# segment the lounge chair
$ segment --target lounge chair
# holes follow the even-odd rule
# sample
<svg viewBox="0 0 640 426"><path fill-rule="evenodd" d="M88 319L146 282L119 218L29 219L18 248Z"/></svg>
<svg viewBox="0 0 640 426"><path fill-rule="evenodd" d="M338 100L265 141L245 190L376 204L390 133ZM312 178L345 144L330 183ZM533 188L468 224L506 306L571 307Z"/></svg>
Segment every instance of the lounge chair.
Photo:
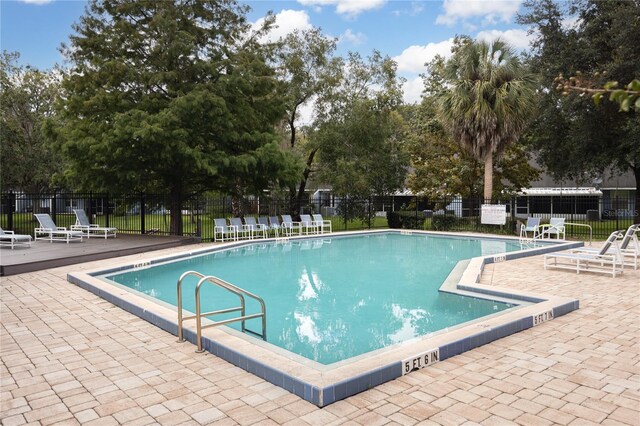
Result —
<svg viewBox="0 0 640 426"><path fill-rule="evenodd" d="M526 224L522 224L520 230L520 239L528 239L528 233L532 231L532 238L535 239L539 236L540 230L540 218L528 217Z"/></svg>
<svg viewBox="0 0 640 426"><path fill-rule="evenodd" d="M270 233L270 231L274 231L275 236L277 237L277 229L271 227L270 223L269 222L269 218L265 216L261 216L259 217L258 218L258 225L262 225L266 228L268 233Z"/></svg>
<svg viewBox="0 0 640 426"><path fill-rule="evenodd" d="M332 231L332 221L330 220L324 220L321 214L313 214L312 217L314 222L317 226L321 233L325 233L325 229L327 229L330 234Z"/></svg>
<svg viewBox="0 0 640 426"><path fill-rule="evenodd" d="M251 239L253 238L253 234L250 228L243 224L241 218L230 218L229 220L231 225L235 227L238 239L242 238L240 237Z"/></svg>
<svg viewBox="0 0 640 426"><path fill-rule="evenodd" d="M117 228L111 227L103 227L97 224L91 224L89 219L83 209L73 209L76 216L76 224L71 226L71 230L79 231L83 232L85 237L89 238L92 236L97 236L106 238L111 237L116 238Z"/></svg>
<svg viewBox="0 0 640 426"><path fill-rule="evenodd" d="M214 241L220 241L225 242L225 236L227 240L235 241L238 238L237 233L237 228L232 225L227 225L227 220L223 218L214 219Z"/></svg>
<svg viewBox="0 0 640 426"><path fill-rule="evenodd" d="M31 235L21 234L15 234L14 231L6 231L0 228L0 246L10 246L12 250L16 245L26 245L31 248L32 239Z"/></svg>
<svg viewBox="0 0 640 426"><path fill-rule="evenodd" d="M578 274L581 272L592 272L610 274L614 277L623 272L623 259L617 241L622 232L614 231L609 237L598 252L592 252L576 250L568 253L553 253L545 254L544 259L544 269L553 268L575 270ZM553 259L553 263L549 262Z"/></svg>
<svg viewBox="0 0 640 426"><path fill-rule="evenodd" d="M271 216L267 219L269 219L269 224L270 228L274 230L276 238L279 236L279 232L282 228L282 226L278 218L278 216Z"/></svg>
<svg viewBox="0 0 640 426"><path fill-rule="evenodd" d="M294 229L298 229L298 234L301 235L302 233L302 227L301 222L295 222L293 221L291 216L289 215L282 215L282 228L285 233L290 236L293 234Z"/></svg>
<svg viewBox="0 0 640 426"><path fill-rule="evenodd" d="M262 224L257 223L255 218L247 216L244 218L245 226L249 228L251 233L252 240L257 234L258 236L262 235L262 238L267 238L268 228L269 227Z"/></svg>
<svg viewBox="0 0 640 426"><path fill-rule="evenodd" d="M640 256L640 242L639 242L636 234L640 229L640 224L633 224L628 228L619 244L619 248L624 266L629 266L636 270L638 269ZM597 253L600 249L583 247L572 251L576 252ZM610 245L608 253L611 253L615 251L614 247Z"/></svg>
<svg viewBox="0 0 640 426"><path fill-rule="evenodd" d="M306 231L307 236L310 232L314 234L315 234L319 232L319 228L317 223L312 219L310 215L301 215L301 221L300 219L301 229L301 233L302 231L303 230L307 230Z"/></svg>
<svg viewBox="0 0 640 426"><path fill-rule="evenodd" d="M67 244L71 241L82 241L84 234L82 231L70 230L64 227L60 227L56 226L51 217L47 214L34 214L40 225L40 227L34 229L35 240L39 239L52 241L65 241Z"/></svg>
<svg viewBox="0 0 640 426"><path fill-rule="evenodd" d="M540 231L540 237L549 239L553 236L555 236L555 239L564 240L565 238L565 218L551 218L549 224L544 224L539 226Z"/></svg>

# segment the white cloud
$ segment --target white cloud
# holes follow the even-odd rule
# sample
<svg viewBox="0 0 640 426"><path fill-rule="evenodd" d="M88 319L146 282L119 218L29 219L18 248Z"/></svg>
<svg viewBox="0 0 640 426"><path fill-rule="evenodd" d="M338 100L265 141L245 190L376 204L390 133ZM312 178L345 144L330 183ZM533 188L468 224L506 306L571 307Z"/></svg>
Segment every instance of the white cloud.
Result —
<svg viewBox="0 0 640 426"><path fill-rule="evenodd" d="M405 15L414 16L418 15L423 12L425 7L423 1L412 1L409 9L396 9L391 12L394 16L398 16Z"/></svg>
<svg viewBox="0 0 640 426"><path fill-rule="evenodd" d="M336 6L336 13L347 18L354 18L359 14L368 10L380 8L387 0L298 0L299 3L305 6L313 7L316 10L323 6Z"/></svg>
<svg viewBox="0 0 640 426"><path fill-rule="evenodd" d="M338 40L340 43L345 42L349 43L355 46L361 45L365 42L367 38L364 34L360 32L354 33L351 29L347 29L346 31L339 36Z"/></svg>
<svg viewBox="0 0 640 426"><path fill-rule="evenodd" d="M530 42L532 39L533 35L528 35L526 30L520 29L512 29L504 31L497 30L485 30L478 33L476 37L478 40L482 40L490 42L498 38L499 38L508 43L514 48L518 50L523 50L529 47Z"/></svg>
<svg viewBox="0 0 640 426"><path fill-rule="evenodd" d="M411 79L407 79L403 86L403 96L404 102L408 104L419 103L421 100L422 93L424 89L424 85L422 77L415 77Z"/></svg>
<svg viewBox="0 0 640 426"><path fill-rule="evenodd" d="M453 25L460 20L464 20L472 18L482 17L484 25L495 23L499 20L508 23L512 22L513 17L519 9L522 0L444 0L443 6L445 11L444 15L439 15L436 19L437 24Z"/></svg>
<svg viewBox="0 0 640 426"><path fill-rule="evenodd" d="M405 72L426 72L424 64L432 60L437 54L447 58L451 56L451 48L453 44L453 38L449 39L436 43L429 43L426 45L413 45L405 49L400 55L393 57L393 59L398 65L398 71Z"/></svg>
<svg viewBox="0 0 640 426"><path fill-rule="evenodd" d="M287 9L275 14L275 22L269 33L260 41L265 42L274 42L287 35L295 30L304 30L312 28L309 15L304 11L299 11ZM262 26L265 18L261 18L251 25L255 31Z"/></svg>
<svg viewBox="0 0 640 426"><path fill-rule="evenodd" d="M49 3L53 1L54 0L20 0L21 2L29 4L41 5Z"/></svg>

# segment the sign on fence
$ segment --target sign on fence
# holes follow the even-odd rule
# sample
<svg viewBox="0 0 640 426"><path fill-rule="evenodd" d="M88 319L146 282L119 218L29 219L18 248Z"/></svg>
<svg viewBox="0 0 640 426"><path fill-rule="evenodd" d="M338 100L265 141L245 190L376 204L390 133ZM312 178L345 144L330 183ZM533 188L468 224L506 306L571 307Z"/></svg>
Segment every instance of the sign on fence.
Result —
<svg viewBox="0 0 640 426"><path fill-rule="evenodd" d="M481 207L481 224L506 225L506 205L501 205L483 204Z"/></svg>

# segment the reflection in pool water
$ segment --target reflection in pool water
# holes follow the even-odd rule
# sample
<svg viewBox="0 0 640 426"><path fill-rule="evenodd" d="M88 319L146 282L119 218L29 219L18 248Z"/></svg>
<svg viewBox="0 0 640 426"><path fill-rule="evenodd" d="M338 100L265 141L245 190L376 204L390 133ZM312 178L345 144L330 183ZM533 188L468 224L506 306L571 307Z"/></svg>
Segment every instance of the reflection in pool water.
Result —
<svg viewBox="0 0 640 426"><path fill-rule="evenodd" d="M267 334L269 342L320 363L328 364L427 334L512 307L508 304L439 292L439 288L458 260L522 249L517 243L511 241L453 238L425 235L402 235L390 233L359 236L297 241L284 244L260 243L156 266L147 269L110 275L109 279L171 304L176 305L176 281L184 271L195 270L206 275L214 275L263 297L267 308ZM203 312L237 305L236 297L212 286L204 286L202 292ZM185 308L194 312L193 290L197 280L189 277L184 285ZM259 330L258 320L250 320L247 327ZM258 306L247 300L248 312L254 312Z"/></svg>

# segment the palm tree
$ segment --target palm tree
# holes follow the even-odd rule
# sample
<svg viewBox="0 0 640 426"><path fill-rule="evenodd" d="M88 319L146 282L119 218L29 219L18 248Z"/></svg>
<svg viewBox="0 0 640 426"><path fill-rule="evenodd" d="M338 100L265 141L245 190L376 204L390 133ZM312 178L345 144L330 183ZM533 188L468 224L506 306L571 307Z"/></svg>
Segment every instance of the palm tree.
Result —
<svg viewBox="0 0 640 426"><path fill-rule="evenodd" d="M493 185L493 159L503 153L508 146L517 140L525 128L528 119L533 112L535 88L533 76L528 73L509 45L498 39L490 43L466 39L457 47L453 56L447 63L444 70L445 89L440 96L438 112L441 121L461 147L469 152L479 161L484 163L484 198L488 200L492 199Z"/></svg>

